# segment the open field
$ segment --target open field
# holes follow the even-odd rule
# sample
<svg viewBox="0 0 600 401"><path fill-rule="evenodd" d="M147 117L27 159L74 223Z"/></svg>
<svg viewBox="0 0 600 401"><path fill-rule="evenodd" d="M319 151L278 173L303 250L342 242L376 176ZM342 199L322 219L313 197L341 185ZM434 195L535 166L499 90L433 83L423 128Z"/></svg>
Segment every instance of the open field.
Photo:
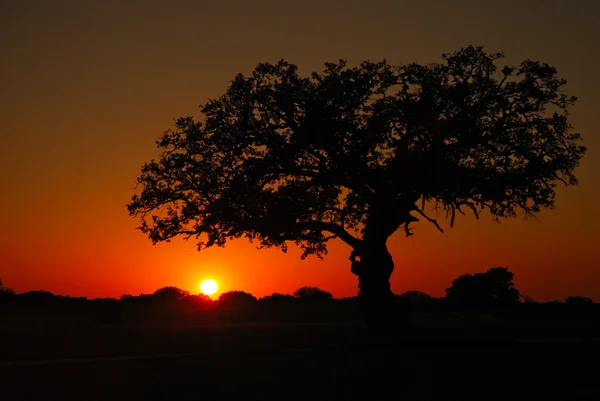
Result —
<svg viewBox="0 0 600 401"><path fill-rule="evenodd" d="M370 332L359 324L253 324L130 326L125 325L36 330L3 328L0 332L0 389L3 400L142 400L151 399L174 400L374 400L383 399L406 400L494 400L498 399L539 400L596 400L600 385L600 343L595 332L588 326L536 325L530 328L473 324L451 327L418 324L406 330L391 332Z"/></svg>

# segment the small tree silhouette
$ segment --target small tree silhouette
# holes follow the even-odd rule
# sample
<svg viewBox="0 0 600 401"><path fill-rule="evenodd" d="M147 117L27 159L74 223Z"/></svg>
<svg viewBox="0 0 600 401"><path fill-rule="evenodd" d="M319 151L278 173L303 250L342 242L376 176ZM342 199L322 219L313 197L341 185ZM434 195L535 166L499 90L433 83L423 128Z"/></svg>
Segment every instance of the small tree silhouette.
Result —
<svg viewBox="0 0 600 401"><path fill-rule="evenodd" d="M258 300L262 302L275 304L286 303L293 301L296 299L293 295L287 294L273 293L273 294L263 297Z"/></svg>
<svg viewBox="0 0 600 401"><path fill-rule="evenodd" d="M17 295L19 298L28 302L50 302L55 301L58 297L49 291L43 290L31 290L33 291L28 291Z"/></svg>
<svg viewBox="0 0 600 401"><path fill-rule="evenodd" d="M525 295L521 295L521 299L523 303L528 304L532 304L536 303L534 299L530 296Z"/></svg>
<svg viewBox="0 0 600 401"><path fill-rule="evenodd" d="M451 303L469 306L494 306L515 304L519 302L520 295L519 291L515 288L513 281L514 274L504 267L497 267L491 269L484 273L479 273L472 275L468 274L460 276L452 282L452 286L446 289L446 299Z"/></svg>
<svg viewBox="0 0 600 401"><path fill-rule="evenodd" d="M185 296L184 300L185 299L191 302L200 303L212 303L212 299L207 295L202 293L198 294L190 295Z"/></svg>
<svg viewBox="0 0 600 401"><path fill-rule="evenodd" d="M246 237L264 247L279 247L285 251L291 240L302 248L304 256L326 254L328 240L339 238L351 247L352 272L358 276L359 296L370 324L380 325L396 312L382 313L383 308L396 302L388 282L395 266L386 244L389 237L400 230L411 236L411 226L420 219L443 231L438 221L431 216L430 209L442 209L452 228L457 214L489 212L496 220L522 215L529 216L554 205L556 183L577 184L574 170L587 149L579 144L581 138L569 126L567 110L577 100L564 94L565 82L550 65L530 60L497 70L502 53L486 53L483 48L470 46L442 56L442 64L392 66L386 62L365 62L350 68L345 61L325 64L324 70L301 78L297 66L283 60L276 64L260 63L250 76L237 75L221 98L209 101L200 109L205 117L202 122L184 116L156 142L163 151L160 160L145 164L138 180L141 189L127 206L130 214L141 219L140 229L155 243L179 236L197 239L199 251L215 245L224 246L228 240Z"/></svg>
<svg viewBox="0 0 600 401"><path fill-rule="evenodd" d="M167 286L161 288L157 290L152 294L152 298L157 300L164 301L175 301L180 300L189 295L189 292L173 286Z"/></svg>
<svg viewBox="0 0 600 401"><path fill-rule="evenodd" d="M573 306L584 306L591 305L594 303L592 299L588 297L578 296L568 296L565 300L565 304Z"/></svg>
<svg viewBox="0 0 600 401"><path fill-rule="evenodd" d="M7 299L15 295L14 291L12 289L4 287L2 282L0 278L0 300L5 299Z"/></svg>
<svg viewBox="0 0 600 401"><path fill-rule="evenodd" d="M410 290L400 295L401 297L406 299L412 303L425 303L430 302L433 298L432 296L426 293L420 291L414 290Z"/></svg>
<svg viewBox="0 0 600 401"><path fill-rule="evenodd" d="M301 299L320 300L332 299L332 294L328 292L315 287L309 287L305 286L300 288L294 292L294 296Z"/></svg>
<svg viewBox="0 0 600 401"><path fill-rule="evenodd" d="M256 304L257 299L251 294L247 293L243 291L230 291L221 294L217 301L219 305L228 308L234 308L245 307Z"/></svg>

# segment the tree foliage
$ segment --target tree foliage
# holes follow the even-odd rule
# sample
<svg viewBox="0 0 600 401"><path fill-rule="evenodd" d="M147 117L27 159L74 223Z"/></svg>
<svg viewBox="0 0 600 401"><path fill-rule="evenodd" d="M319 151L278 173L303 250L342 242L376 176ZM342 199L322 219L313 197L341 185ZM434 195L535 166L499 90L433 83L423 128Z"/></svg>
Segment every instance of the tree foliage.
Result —
<svg viewBox="0 0 600 401"><path fill-rule="evenodd" d="M1 279L0 280L0 299L6 299L11 297L15 295L14 291L11 289L3 286Z"/></svg>
<svg viewBox="0 0 600 401"><path fill-rule="evenodd" d="M488 306L509 305L518 303L520 298L520 292L515 287L513 282L514 274L504 267L491 268L486 273L466 274L459 277L453 281L451 287L446 289L446 299L451 303L469 306Z"/></svg>
<svg viewBox="0 0 600 401"><path fill-rule="evenodd" d="M302 287L295 291L293 295L297 298L306 299L317 300L332 299L332 294L319 288L315 287L310 287L306 286Z"/></svg>
<svg viewBox="0 0 600 401"><path fill-rule="evenodd" d="M188 291L180 289L180 288L172 286L167 286L161 288L157 290L152 294L152 298L160 300L169 301L175 301L183 299L185 297L191 295Z"/></svg>
<svg viewBox="0 0 600 401"><path fill-rule="evenodd" d="M254 304L258 300L252 294L241 291L230 291L221 294L218 299L219 305L232 306L242 306Z"/></svg>
<svg viewBox="0 0 600 401"><path fill-rule="evenodd" d="M434 299L433 298L432 296L424 292L416 290L409 290L400 295L400 297L404 298L411 302L412 303L418 304L422 304L430 302Z"/></svg>
<svg viewBox="0 0 600 401"><path fill-rule="evenodd" d="M452 227L456 215L470 211L477 216L486 209L497 220L522 214L530 216L544 208L553 208L557 183L572 185L578 183L573 172L586 150L569 124L567 110L577 99L564 93L565 82L549 64L530 60L498 69L502 53L487 53L480 47L468 47L442 57L442 63L393 66L385 62L364 62L353 68L343 61L325 64L324 70L302 77L296 65L283 60L275 64L262 63L248 76L237 74L222 97L208 101L201 109L204 117L201 122L189 117L177 118L174 128L166 131L157 144L162 151L160 158L144 165L138 181L140 189L127 206L131 215L140 218L142 231L155 243L181 236L197 239L199 250L215 245L222 246L230 239L246 237L264 247L278 246L285 250L289 240L303 248L303 256L325 254L327 241L337 236L357 250L363 243L385 244L386 239L400 228L410 236L412 224L421 219L442 228L431 212L431 207L442 210Z"/></svg>
<svg viewBox="0 0 600 401"><path fill-rule="evenodd" d="M594 303L592 299L588 297L580 296L568 296L565 300L565 304L569 305L578 306L582 306L591 305Z"/></svg>
<svg viewBox="0 0 600 401"><path fill-rule="evenodd" d="M296 298L292 295L288 294L274 293L273 294L265 296L258 300L264 303L288 303L294 301Z"/></svg>

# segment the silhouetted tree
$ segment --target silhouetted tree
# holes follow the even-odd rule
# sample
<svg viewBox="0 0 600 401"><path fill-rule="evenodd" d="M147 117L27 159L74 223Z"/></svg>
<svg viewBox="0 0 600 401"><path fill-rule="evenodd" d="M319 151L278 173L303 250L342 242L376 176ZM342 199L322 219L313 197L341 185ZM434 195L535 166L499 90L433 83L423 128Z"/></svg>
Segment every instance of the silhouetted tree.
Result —
<svg viewBox="0 0 600 401"><path fill-rule="evenodd" d="M224 246L228 240L245 237L264 247L280 247L284 252L290 240L302 248L304 256L326 254L326 242L337 237L351 246L352 272L359 277L359 295L370 323L384 323L387 314L380 311L394 299L388 282L395 265L385 243L399 228L411 236L411 224L421 219L443 229L430 212L441 207L453 227L456 214L470 210L477 218L485 209L497 220L522 214L531 215L554 205L556 183L571 185L578 183L573 172L585 152L579 133L573 133L567 119L567 109L577 100L564 94L565 82L550 65L528 59L516 66L497 69L496 63L504 56L500 53L487 54L481 47L468 47L442 57L444 63L423 65L411 64L396 67L384 62L365 62L350 68L345 61L325 64L324 70L301 78L295 65L283 60L276 64L260 63L250 76L237 75L221 98L208 101L201 109L205 117L201 122L184 116L156 142L163 152L161 158L144 165L138 181L141 189L127 206L130 214L141 219L140 229L155 243L179 236L197 239L199 251L215 245Z"/></svg>
<svg viewBox="0 0 600 401"><path fill-rule="evenodd" d="M305 286L300 288L294 292L294 297L302 299L321 300L332 299L332 294L328 292L315 287L309 287Z"/></svg>
<svg viewBox="0 0 600 401"><path fill-rule="evenodd" d="M273 293L273 294L260 298L259 301L269 303L285 303L294 301L296 299L293 295L287 294Z"/></svg>
<svg viewBox="0 0 600 401"><path fill-rule="evenodd" d="M7 299L13 297L15 294L13 290L9 288L4 287L2 282L0 278L0 300Z"/></svg>
<svg viewBox="0 0 600 401"><path fill-rule="evenodd" d="M467 274L460 276L452 282L452 286L446 289L446 298L450 303L472 306L488 306L507 305L519 303L520 293L515 287L513 282L514 274L506 268L500 267L490 269L484 273L477 273L473 275Z"/></svg>
<svg viewBox="0 0 600 401"><path fill-rule="evenodd" d="M230 291L221 294L218 299L219 305L229 308L236 308L249 306L255 304L257 300L252 294L247 293L243 291Z"/></svg>
<svg viewBox="0 0 600 401"><path fill-rule="evenodd" d="M535 303L535 300L530 296L522 295L521 298L522 298L522 302L527 304L531 304Z"/></svg>
<svg viewBox="0 0 600 401"><path fill-rule="evenodd" d="M410 290L400 295L400 296L408 300L412 303L425 303L430 302L433 298L432 296L426 293L420 291L414 290Z"/></svg>
<svg viewBox="0 0 600 401"><path fill-rule="evenodd" d="M39 302L37 301L46 302L56 301L59 298L52 293L52 292L44 290L34 290L18 294L17 297L23 300L30 302Z"/></svg>
<svg viewBox="0 0 600 401"><path fill-rule="evenodd" d="M167 286L161 288L157 290L152 294L152 298L162 301L175 301L180 300L189 295L189 292L176 287L171 286Z"/></svg>
<svg viewBox="0 0 600 401"><path fill-rule="evenodd" d="M208 295L200 293L200 294L189 295L185 296L185 299L189 300L196 303L210 303L213 301L212 300Z"/></svg>
<svg viewBox="0 0 600 401"><path fill-rule="evenodd" d="M569 305L576 306L590 305L594 303L592 299L588 297L578 296L570 296L565 299L565 304Z"/></svg>

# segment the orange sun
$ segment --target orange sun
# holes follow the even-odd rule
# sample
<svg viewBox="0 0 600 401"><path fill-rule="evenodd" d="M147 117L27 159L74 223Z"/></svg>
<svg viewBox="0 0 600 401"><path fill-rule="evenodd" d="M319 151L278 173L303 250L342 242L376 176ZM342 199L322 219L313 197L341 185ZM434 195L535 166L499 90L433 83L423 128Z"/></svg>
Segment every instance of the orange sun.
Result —
<svg viewBox="0 0 600 401"><path fill-rule="evenodd" d="M200 288L201 292L205 294L210 296L216 292L218 288L218 284L214 280L208 279L210 280L205 280L200 284Z"/></svg>

